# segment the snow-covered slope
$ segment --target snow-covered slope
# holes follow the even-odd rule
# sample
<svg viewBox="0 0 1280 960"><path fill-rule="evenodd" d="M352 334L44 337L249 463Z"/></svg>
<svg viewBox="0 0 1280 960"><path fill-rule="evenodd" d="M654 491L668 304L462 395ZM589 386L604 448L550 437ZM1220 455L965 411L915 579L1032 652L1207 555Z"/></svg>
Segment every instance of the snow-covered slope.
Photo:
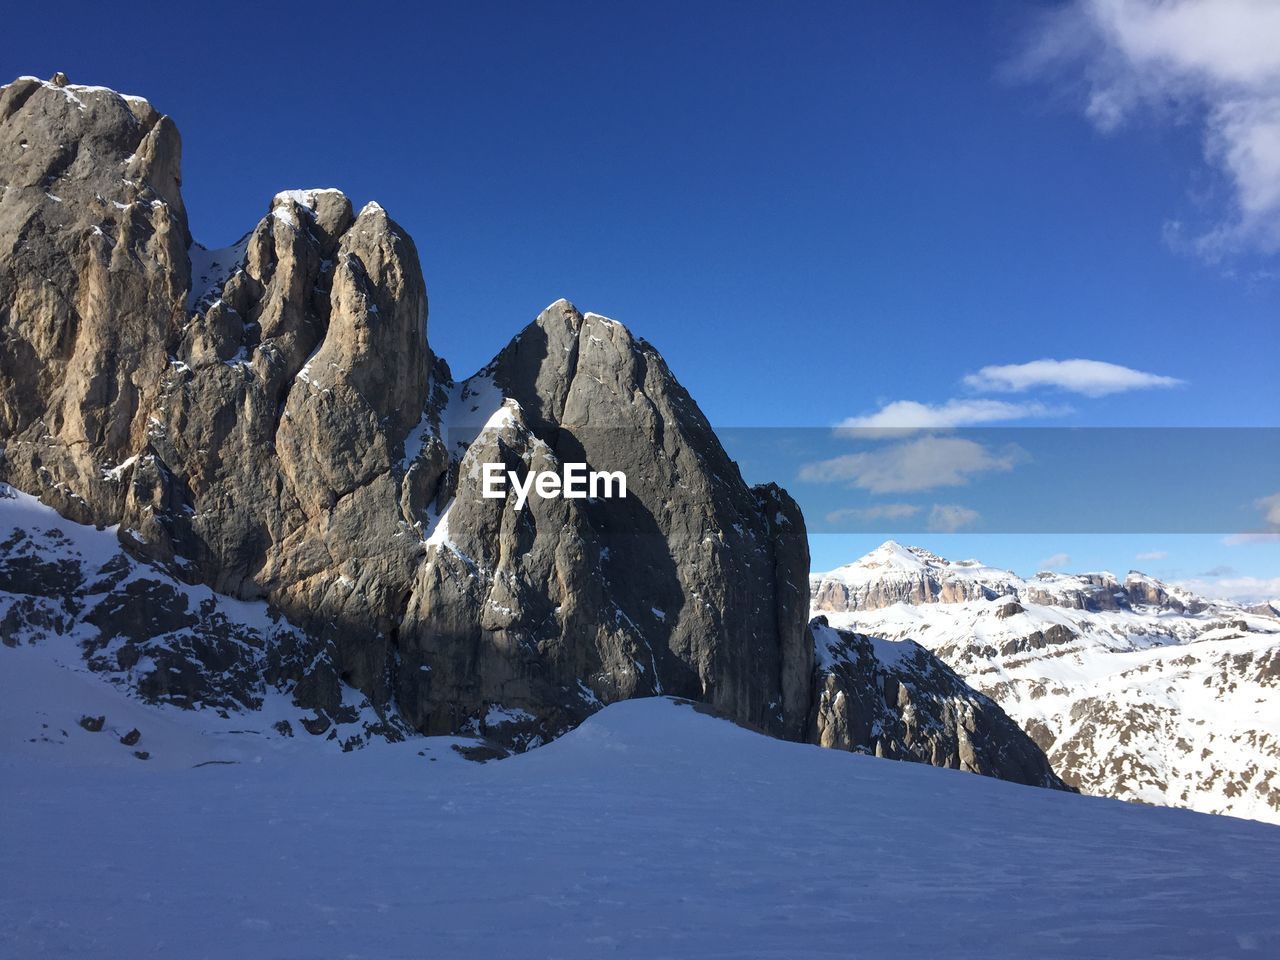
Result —
<svg viewBox="0 0 1280 960"><path fill-rule="evenodd" d="M1170 809L1149 809L768 739L666 699L616 703L547 748L485 765L461 763L450 751L404 742L343 754L272 750L267 741L203 766L140 764L100 740L102 754L4 738L0 751L6 830L0 885L0 953L6 956L683 957L846 957L852 949L877 957L1135 957L1276 956L1280 925L1272 908L1279 897L1280 830ZM208 755L199 714L186 713L187 759ZM5 698L19 686L4 674Z"/></svg>
<svg viewBox="0 0 1280 960"><path fill-rule="evenodd" d="M264 602L242 602L178 579L181 567L142 562L126 552L133 531L100 530L69 521L32 497L0 484L0 643L20 650L34 645L58 667L82 678L64 697L49 671L30 679L43 715L62 740L77 734L68 728L83 717L95 724L96 686L106 682L147 703L212 712L225 726L262 736L319 738L344 749L415 735L386 704L374 706L341 675L332 645L297 628ZM851 637L822 641L831 631L817 630L821 668L814 675L812 730L796 732L826 746L952 767L1029 784L1061 787L1039 748L992 702L973 691L940 660L917 646L913 657ZM452 443L490 429L512 410L484 373L455 388L440 418L422 424L423 435ZM514 703L491 700L458 723L455 733L485 738L487 750L526 749L546 742L534 716ZM451 500L421 529L429 544L466 556L451 539ZM462 443L460 472L479 471L474 458ZM584 683L573 693L598 710L601 703ZM117 710L105 722L119 737L128 737L132 726L121 729ZM321 697L325 709L301 706ZM340 578L334 589L352 589ZM51 737L44 726L33 735Z"/></svg>
<svg viewBox="0 0 1280 960"><path fill-rule="evenodd" d="M76 740L79 718L97 719L103 698L120 697L121 706L106 721L119 737L135 727L121 719L153 705L167 709L149 716L174 718L194 709L212 730L232 730L262 738L311 738L343 750L412 734L391 712L377 710L350 684L338 682L324 694L331 707L323 712L297 706L295 694L319 664L332 659L333 647L298 630L265 602L244 602L180 580L169 570L137 560L123 550L115 528L101 530L69 521L32 497L0 483L0 645L0 671L9 681L22 674L21 701L9 697L0 709L24 730L37 715L41 725L28 731L38 739ZM521 747L529 746L520 716L495 704L470 720L468 731ZM142 740L132 746L158 763L170 762L145 730Z"/></svg>
<svg viewBox="0 0 1280 960"><path fill-rule="evenodd" d="M995 699L1045 750L1059 775L1089 793L1280 822L1280 619L1250 612L1234 604L1198 597L1135 572L1121 581L1108 573L1075 575L1044 573L1028 579L972 561L952 562L924 551L888 542L859 561L811 579L812 607L836 626L890 639L912 639L932 650L973 685Z"/></svg>
<svg viewBox="0 0 1280 960"><path fill-rule="evenodd" d="M1249 822L1118 803L768 739L668 699L613 704L549 747L478 766L407 741L344 754L245 748L234 763L173 767L137 763L119 749L114 763L54 744L0 741L0 799L7 813L0 886L0 956L77 956L575 958L1064 957L1265 957L1279 952L1280 830ZM204 756L199 726L191 726L189 758ZM4 702L17 685L4 673Z"/></svg>
<svg viewBox="0 0 1280 960"><path fill-rule="evenodd" d="M821 746L969 771L1022 784L1065 790L1041 749L994 701L973 689L933 653L911 641L890 641L831 628L822 616L809 623L815 644L815 687L808 740Z"/></svg>
<svg viewBox="0 0 1280 960"><path fill-rule="evenodd" d="M111 535L64 522L33 501L16 498L7 505L27 520L8 543L0 577L33 575L48 587L87 569L119 568L70 611L53 596L9 591L0 615L12 626L43 615L66 618L65 630L0 651L0 802L8 812L0 865L0 956L400 957L844 957L854 940L878 957L1265 956L1280 946L1280 926L1266 906L1280 894L1272 867L1280 848L1276 829L1177 811L1147 809L765 738L672 700L629 701L607 708L561 740L517 757L479 766L463 758L487 755L476 739L368 736L382 720L347 687L344 695L351 722L308 737L314 717L296 707L286 689L230 677L199 676L209 691L252 697L255 707L185 709L170 695L146 703L132 694L165 651L212 636L242 636L248 665L292 641L264 604L235 604L120 556ZM115 638L86 663L78 644L99 634L89 616L131 583L146 585L133 613L172 611L172 599L149 609L169 589L202 613L195 624L153 634L133 667L108 662L135 640ZM952 706L967 716L977 701L948 687L936 704L929 696L939 681L914 645L867 641L876 671L915 691L898 713L931 739ZM824 670L863 663L857 640L822 630ZM1151 863L1151 849L1167 854L1176 871ZM512 721L500 712L482 719L486 728Z"/></svg>

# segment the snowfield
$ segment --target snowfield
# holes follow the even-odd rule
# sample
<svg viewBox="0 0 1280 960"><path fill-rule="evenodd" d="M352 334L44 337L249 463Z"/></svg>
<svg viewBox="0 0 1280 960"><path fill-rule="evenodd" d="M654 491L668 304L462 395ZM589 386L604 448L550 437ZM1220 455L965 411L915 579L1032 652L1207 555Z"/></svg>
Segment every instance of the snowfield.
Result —
<svg viewBox="0 0 1280 960"><path fill-rule="evenodd" d="M1230 603L1201 597L1133 571L1121 580L1107 573L1077 574L1043 573L1028 579L972 561L952 561L890 541L850 565L811 577L812 613L825 615L832 626L893 641L914 640L940 657L972 686L998 702L1045 751L1057 774L1088 793L1280 823L1280 619Z"/></svg>
<svg viewBox="0 0 1280 960"><path fill-rule="evenodd" d="M1280 954L1280 829L1251 822L1023 787L969 774L771 740L667 698L610 705L559 741L510 759L480 764L461 759L450 740L416 739L342 754L312 738L272 738L211 723L211 712L148 707L93 677L65 669L36 646L0 650L0 780L6 817L0 868L0 954L6 957L529 958L1112 957L1272 957ZM153 758L140 762L116 735L135 725ZM105 712L108 728L94 734L74 724L80 708Z"/></svg>

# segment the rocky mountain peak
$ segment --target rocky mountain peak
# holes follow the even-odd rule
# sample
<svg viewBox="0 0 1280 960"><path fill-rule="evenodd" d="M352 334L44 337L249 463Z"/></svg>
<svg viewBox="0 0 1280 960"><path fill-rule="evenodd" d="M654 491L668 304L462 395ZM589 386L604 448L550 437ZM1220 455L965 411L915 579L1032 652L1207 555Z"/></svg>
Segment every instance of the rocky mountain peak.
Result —
<svg viewBox="0 0 1280 960"><path fill-rule="evenodd" d="M856 561L825 574L811 574L811 604L815 610L845 610L884 606L902 602L920 603L957 601L980 596L1001 596L1011 593L1018 578L1007 571L987 567L977 561L950 561L922 548L902 545L891 539Z"/></svg>
<svg viewBox="0 0 1280 960"><path fill-rule="evenodd" d="M827 617L819 616L810 623L816 646L815 704L811 722L811 739L823 746L965 770L1035 786L1066 789L1034 742L989 698L977 693L929 650L910 640L892 641L830 627Z"/></svg>
<svg viewBox="0 0 1280 960"><path fill-rule="evenodd" d="M777 486L749 488L698 408L654 348L611 319L560 300L549 306L476 376L458 383L429 347L427 289L413 240L377 203L358 210L336 189L287 190L273 196L262 219L233 246L215 251L190 242L181 195L180 140L173 124L144 102L104 90L23 79L0 91L0 336L1 478L80 522L119 526L122 545L138 559L236 598L265 601L292 624L290 668L273 676L300 704L332 719L353 687L377 710L416 730L446 733L471 727L499 706L527 718L510 739L526 744L553 735L608 700L663 691L705 700L734 718L794 737L802 737L809 712L812 659L804 581L808 563L803 517ZM628 476L625 500L533 500L523 508L481 495L478 464L497 461L518 475L577 462ZM216 667L193 644L178 674L195 678Z"/></svg>
<svg viewBox="0 0 1280 960"><path fill-rule="evenodd" d="M1207 601L1137 571L1130 571L1123 582L1109 572L1075 574L1045 570L1025 579L1008 570L988 566L977 560L951 561L918 547L903 546L892 539L854 562L824 574L810 575L811 597L814 609L837 611L875 608L900 603L964 602L975 599L1022 598L1036 604L1095 610L1114 610L1134 605L1151 606L1178 612L1197 612L1207 608Z"/></svg>
<svg viewBox="0 0 1280 960"><path fill-rule="evenodd" d="M474 376L458 382L428 343L428 298L412 238L375 202L358 209L336 188L282 190L269 200L262 218L233 245L213 250L190 241L181 197L180 142L175 126L144 102L108 91L22 79L0 91L0 427L1 509L37 516L32 494L70 520L118 530L117 551L67 552L75 536L14 526L15 562L2 565L5 642L74 635L88 665L145 699L181 706L252 710L279 692L291 702L297 729L354 747L371 736L465 733L517 750L547 741L610 701L663 694L703 701L725 716L775 734L1045 783L1035 761L1004 762L1010 731L950 680L873 670L852 639L841 667L817 669L808 613L806 528L798 505L776 484L748 485L699 408L654 347L611 318L555 300ZM626 477L625 497L486 497L486 467L521 482L574 465ZM844 736L856 719L839 705L893 682L903 691L881 719L897 731L879 747ZM939 557L888 543L880 553L934 592Z"/></svg>
<svg viewBox="0 0 1280 960"><path fill-rule="evenodd" d="M921 578L886 570L866 571L861 581L840 570L813 578L814 613L823 613L834 626L886 642L915 641L1004 708L1049 757L1057 774L1086 792L1273 820L1280 818L1280 790L1272 775L1280 750L1270 731L1276 725L1273 691L1280 676L1280 628L1272 612L1205 598L1134 571L1121 581L1111 574L1043 572L1025 581L1012 574L948 564L947 574Z"/></svg>
<svg viewBox="0 0 1280 960"><path fill-rule="evenodd" d="M149 413L156 401L174 334L185 320L182 299L189 285L188 228L180 191L181 142L176 127L144 100L101 88L21 78L0 89L0 308L6 348L0 355L0 376L7 388L0 402L0 430L6 438L6 473L27 485L41 485L64 513L87 521L97 517L93 504L111 502L118 512L123 499L121 487L100 474L133 456L145 441Z"/></svg>

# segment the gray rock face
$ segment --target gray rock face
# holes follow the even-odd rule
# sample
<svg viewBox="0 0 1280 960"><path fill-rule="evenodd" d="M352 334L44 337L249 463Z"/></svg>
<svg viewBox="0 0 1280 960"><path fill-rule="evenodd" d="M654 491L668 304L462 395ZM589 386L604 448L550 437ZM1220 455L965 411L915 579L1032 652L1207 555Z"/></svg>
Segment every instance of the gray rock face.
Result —
<svg viewBox="0 0 1280 960"><path fill-rule="evenodd" d="M889 544L854 563L814 578L816 587L827 581L849 586L853 597L874 597L920 575L922 566L939 581L965 578L980 584L997 584L993 595L955 603L926 602L915 606L830 611L827 618L837 627L887 640L919 641L975 689L993 698L1031 736L1064 781L1086 793L1278 822L1280 818L1280 744L1273 733L1280 625L1267 610L1250 610L1231 602L1202 597L1134 571L1121 580L1106 573L1043 573L1025 580L975 562L950 562L919 550Z"/></svg>
<svg viewBox="0 0 1280 960"><path fill-rule="evenodd" d="M22 79L0 90L0 478L82 524L119 525L120 554L85 558L65 530L0 529L0 639L11 645L49 637L73 638L88 666L152 701L226 711L254 709L279 690L307 713L277 726L281 735L321 735L352 747L372 735L471 733L519 750L554 737L609 701L664 693L707 703L723 716L786 737L1048 784L1042 759L990 704L931 663L885 669L847 638L838 662L815 670L804 517L779 486L748 486L698 408L653 347L616 322L557 300L474 377L458 383L427 343L427 293L414 243L376 203L357 211L337 189L278 193L264 218L233 247L211 251L191 242L180 190L180 142L174 125L144 101L97 88ZM571 464L626 475L626 498L485 498L483 465L498 464L519 478ZM950 586L925 580L909 589L946 601ZM246 621L228 597L253 602L258 613Z"/></svg>
<svg viewBox="0 0 1280 960"><path fill-rule="evenodd" d="M1034 786L1070 790L1054 773L1042 750L995 702L973 690L937 657L912 641L885 641L831 628L823 616L811 621L818 656L809 738L822 746L963 770Z"/></svg>
<svg viewBox="0 0 1280 960"><path fill-rule="evenodd" d="M602 581L622 641L606 642L617 662L601 681L628 695L663 692L707 701L730 715L780 733L798 736L807 715L811 653L805 630L807 611L803 590L808 559L803 520L793 501L777 486L748 489L699 410L650 344L635 340L622 325L560 301L545 310L482 374L518 403L530 430L557 461L585 462L591 468L623 471L629 480L626 500L601 500L583 513L602 561L591 574ZM638 663L647 673L627 672L627 661ZM592 612L593 619L608 619L606 608Z"/></svg>
<svg viewBox="0 0 1280 960"><path fill-rule="evenodd" d="M82 528L24 505L10 512L20 495L0 484L0 640L7 646L43 643L78 656L89 670L147 702L214 711L222 716L262 708L268 697L295 698L306 677L337 676L331 662L335 651L292 625L266 603L240 604L203 587L184 584L156 566L127 556L109 532ZM377 709L357 693L334 683L330 689L312 688L306 699L322 708L292 711L301 724L348 750L374 739L401 739L408 730L392 712ZM134 746L141 734L122 731L124 745ZM325 673L316 670L316 663L329 665ZM26 522L21 528L11 525L18 518Z"/></svg>
<svg viewBox="0 0 1280 960"><path fill-rule="evenodd" d="M1031 605L1097 612L1152 608L1179 614L1195 614L1207 609L1203 601L1134 570L1122 582L1109 573L1064 574L1044 571L1026 580L1006 571L984 566L976 561L951 561L923 549L888 541L859 560L826 574L813 574L810 579L811 609L839 613L879 610L898 604L962 604L979 600L1019 599Z"/></svg>
<svg viewBox="0 0 1280 960"><path fill-rule="evenodd" d="M1014 593L1018 579L1004 572L976 566L969 562L954 563L921 548L904 546L888 540L858 562L825 575L815 574L810 579L811 609L838 612L880 609L899 604L961 603L978 599L993 599Z"/></svg>
<svg viewBox="0 0 1280 960"><path fill-rule="evenodd" d="M748 487L698 409L653 349L613 321L554 303L478 376L459 385L427 346L427 292L413 241L374 203L357 212L338 190L290 191L276 196L266 217L233 248L212 252L191 243L180 193L180 142L174 125L144 101L105 90L22 79L0 89L0 477L80 522L120 526L121 543L135 556L233 597L270 602L321 656L297 663L294 697L323 716L338 711L347 685L421 732L485 731L489 716L521 744L550 737L610 700L665 691L706 701L736 719L798 739L808 717L812 653L807 637L807 552L803 518L782 489ZM119 603L98 604L92 616L104 639L88 656L150 656L146 638L197 630L202 613L160 588L120 586ZM531 499L524 508L480 496L480 464L500 461L521 475L572 461L627 474L626 500ZM251 704L254 685L217 647L187 640L156 698ZM231 678L226 690L203 689L189 661ZM47 616L80 616L31 602Z"/></svg>
<svg viewBox="0 0 1280 960"><path fill-rule="evenodd" d="M145 443L146 426L166 364L166 345L183 320L180 300L188 284L187 225L179 190L180 140L175 126L144 101L97 88L42 83L29 77L0 88L0 399L0 433L4 438L5 474L20 486L40 490L63 514L85 522L123 510L124 488L102 471L130 457Z"/></svg>

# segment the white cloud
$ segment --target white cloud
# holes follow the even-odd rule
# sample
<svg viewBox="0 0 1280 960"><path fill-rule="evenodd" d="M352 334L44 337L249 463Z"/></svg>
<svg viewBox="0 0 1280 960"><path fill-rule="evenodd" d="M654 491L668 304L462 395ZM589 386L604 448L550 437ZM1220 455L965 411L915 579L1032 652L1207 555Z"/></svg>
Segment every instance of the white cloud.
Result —
<svg viewBox="0 0 1280 960"><path fill-rule="evenodd" d="M931 510L928 521L928 529L932 531L950 533L971 525L980 519L980 515L977 511L958 505L948 505L934 504Z"/></svg>
<svg viewBox="0 0 1280 960"><path fill-rule="evenodd" d="M826 483L842 483L877 494L909 492L967 484L970 478L981 473L1009 471L1027 455L1014 444L996 452L972 440L954 437L925 436L917 439L894 444L876 450L845 455L804 465L799 474L801 480Z"/></svg>
<svg viewBox="0 0 1280 960"><path fill-rule="evenodd" d="M908 519L919 513L922 508L916 505L903 503L891 503L862 508L843 508L828 513L825 518L829 524L838 524L850 522L866 522L885 519L890 520Z"/></svg>
<svg viewBox="0 0 1280 960"><path fill-rule="evenodd" d="M1266 523L1271 527L1280 528L1280 492L1272 495L1258 499L1255 504L1259 510L1263 512Z"/></svg>
<svg viewBox="0 0 1280 960"><path fill-rule="evenodd" d="M1058 552L1040 561L1038 568L1042 570L1051 570L1062 569L1070 565L1071 559L1069 555L1063 552Z"/></svg>
<svg viewBox="0 0 1280 960"><path fill-rule="evenodd" d="M978 373L965 376L964 383L972 389L995 392L1022 392L1035 388L1054 388L1095 397L1144 388L1176 386L1184 382L1175 378L1145 372L1103 361L1080 359L1057 360L1042 359L1020 364L984 366Z"/></svg>
<svg viewBox="0 0 1280 960"><path fill-rule="evenodd" d="M1157 561L1165 559L1168 557L1167 551L1159 550L1154 550L1138 553L1135 558L1138 561Z"/></svg>
<svg viewBox="0 0 1280 960"><path fill-rule="evenodd" d="M1234 546L1253 543L1266 543L1280 541L1280 492L1256 500L1254 505L1263 515L1265 525L1271 529L1267 531L1256 531L1232 534L1222 539L1223 545Z"/></svg>
<svg viewBox="0 0 1280 960"><path fill-rule="evenodd" d="M1222 539L1222 543L1227 546L1238 546L1247 544L1280 542L1280 533L1240 533L1226 536Z"/></svg>
<svg viewBox="0 0 1280 960"><path fill-rule="evenodd" d="M1022 75L1067 80L1079 86L1081 107L1098 129L1110 133L1141 113L1181 122L1191 119L1202 127L1205 159L1230 186L1230 207L1192 241L1193 249L1210 261L1251 248L1270 254L1280 250L1280 4L1272 0L1076 0L1046 16L1014 69Z"/></svg>
<svg viewBox="0 0 1280 960"><path fill-rule="evenodd" d="M1178 581L1177 585L1193 592L1204 596L1231 600L1246 604L1280 600L1280 577L1272 578L1263 578L1247 576L1205 579L1191 579Z"/></svg>
<svg viewBox="0 0 1280 960"><path fill-rule="evenodd" d="M857 436L874 435L881 430L908 430L949 429L985 423L1064 415L1073 411L1068 407L1051 407L1039 402L1018 403L992 399L951 399L942 404L933 405L907 400L890 402L874 413L848 418L840 423L837 430L844 434Z"/></svg>

